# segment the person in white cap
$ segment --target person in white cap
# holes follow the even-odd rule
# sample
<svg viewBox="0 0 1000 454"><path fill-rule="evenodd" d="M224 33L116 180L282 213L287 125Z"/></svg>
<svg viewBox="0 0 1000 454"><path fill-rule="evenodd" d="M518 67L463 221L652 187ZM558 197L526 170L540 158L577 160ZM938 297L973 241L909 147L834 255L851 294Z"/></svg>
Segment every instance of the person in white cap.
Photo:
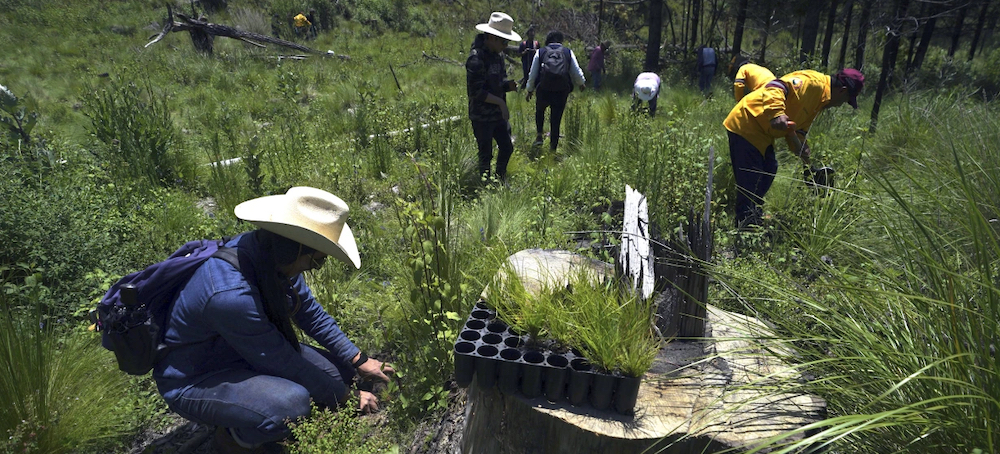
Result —
<svg viewBox="0 0 1000 454"><path fill-rule="evenodd" d="M467 93L469 101L469 114L478 150L478 169L485 182L491 179L490 170L493 157L493 141L497 143L498 149L496 171L496 177L501 181L506 181L506 168L513 151L508 107L506 101L506 93L517 89L517 82L507 79L506 68L503 53L510 41L520 41L521 37L513 31L513 19L507 14L500 12L493 12L487 23L479 24L475 28L480 32L473 41L469 56L465 65L467 73Z"/></svg>
<svg viewBox="0 0 1000 454"><path fill-rule="evenodd" d="M236 250L239 267L219 258L208 259L192 276L171 306L164 336L165 354L152 370L157 386L171 410L192 421L217 427L215 442L219 452L258 452L291 434L287 423L310 413L310 400L333 409L349 401L353 377L370 382L387 382L392 367L369 357L353 344L313 296L303 277L304 272L320 268L329 256L359 269L360 258L354 236L346 221L349 209L342 200L326 191L309 187L294 187L281 195L267 196L243 202L235 208L235 216L259 227L229 240L225 245ZM368 391L354 390L360 401L359 411L368 412L378 410L378 398ZM293 324L323 347L318 348L299 342Z"/></svg>
<svg viewBox="0 0 1000 454"><path fill-rule="evenodd" d="M651 72L644 72L638 75L634 83L633 92L632 96L633 100L632 109L637 110L642 102L647 102L650 117L655 116L657 101L661 85L661 80L657 73Z"/></svg>

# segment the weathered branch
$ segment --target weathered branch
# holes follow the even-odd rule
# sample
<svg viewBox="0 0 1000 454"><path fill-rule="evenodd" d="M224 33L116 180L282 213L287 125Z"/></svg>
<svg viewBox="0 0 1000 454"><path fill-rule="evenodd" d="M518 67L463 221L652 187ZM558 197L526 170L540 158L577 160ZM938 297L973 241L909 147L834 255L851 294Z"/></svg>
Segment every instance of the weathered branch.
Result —
<svg viewBox="0 0 1000 454"><path fill-rule="evenodd" d="M422 55L425 59L429 60L440 61L454 64L459 65L463 64L458 61L442 57L437 56L433 54L428 54L424 51L422 51Z"/></svg>
<svg viewBox="0 0 1000 454"><path fill-rule="evenodd" d="M163 28L160 33L151 37L151 41L144 46L148 47L160 41L169 33L187 31L193 36L198 35L210 37L220 36L239 40L260 47L267 47L260 43L272 44L297 50L303 52L314 54L322 54L324 53L303 45L269 36L242 30L227 26L208 22L203 18L193 18L180 13L173 13L171 7L167 5L168 15ZM206 49L200 49L211 53L211 46L209 43ZM348 56L337 56L343 58ZM174 20L175 16L179 20Z"/></svg>

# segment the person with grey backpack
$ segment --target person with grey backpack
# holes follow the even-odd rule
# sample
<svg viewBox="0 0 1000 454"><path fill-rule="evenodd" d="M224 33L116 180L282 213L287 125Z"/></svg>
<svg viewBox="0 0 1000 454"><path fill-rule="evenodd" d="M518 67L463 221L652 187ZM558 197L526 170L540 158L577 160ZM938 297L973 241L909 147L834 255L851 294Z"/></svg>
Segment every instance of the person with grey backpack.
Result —
<svg viewBox="0 0 1000 454"><path fill-rule="evenodd" d="M565 35L558 31L551 31L546 35L545 45L535 54L529 73L526 100L530 101L537 88L538 94L535 113L536 127L536 138L532 146L537 147L543 143L545 109L551 106L550 127L550 150L555 151L558 145L562 115L566 107L569 95L575 86L584 91L586 80L575 56L571 50L561 45Z"/></svg>

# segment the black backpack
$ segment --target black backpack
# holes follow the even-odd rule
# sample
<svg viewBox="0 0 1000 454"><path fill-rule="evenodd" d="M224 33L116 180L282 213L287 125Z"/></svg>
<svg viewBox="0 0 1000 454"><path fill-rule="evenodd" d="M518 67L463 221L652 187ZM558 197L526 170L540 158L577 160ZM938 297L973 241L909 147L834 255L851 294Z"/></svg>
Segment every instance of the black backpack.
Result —
<svg viewBox="0 0 1000 454"><path fill-rule="evenodd" d="M114 352L120 370L133 375L143 375L149 372L167 351L163 341L169 309L177 295L197 269L211 257L221 258L240 270L236 249L223 247L225 240L198 240L189 242L176 251L167 259L124 277L112 285L96 308L97 330L102 332L102 346Z"/></svg>
<svg viewBox="0 0 1000 454"><path fill-rule="evenodd" d="M572 81L569 73L571 54L570 50L558 43L552 43L539 50L540 71L538 89L548 91L568 92L573 90L573 86Z"/></svg>

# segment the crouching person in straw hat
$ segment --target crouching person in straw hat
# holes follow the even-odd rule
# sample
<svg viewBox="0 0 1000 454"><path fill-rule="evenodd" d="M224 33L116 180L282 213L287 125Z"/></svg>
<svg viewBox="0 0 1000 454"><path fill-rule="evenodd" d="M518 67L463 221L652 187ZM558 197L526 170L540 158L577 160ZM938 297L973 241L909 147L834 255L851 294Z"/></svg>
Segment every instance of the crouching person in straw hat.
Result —
<svg viewBox="0 0 1000 454"><path fill-rule="evenodd" d="M514 20L508 15L501 12L493 12L487 23L479 24L475 27L480 33L475 37L466 63L467 77L467 92L469 100L469 114L478 150L478 166L480 174L485 180L489 180L494 140L498 148L496 171L496 177L502 181L506 181L506 168L513 151L513 146L509 121L509 112L506 102L506 93L518 89L515 81L507 79L506 69L503 53L510 41L518 41L522 38L512 30Z"/></svg>
<svg viewBox="0 0 1000 454"><path fill-rule="evenodd" d="M325 191L307 187L293 187L284 194L248 200L235 208L236 216L259 227L231 239L226 246L237 250L239 269L223 259L209 258L191 277L171 307L165 333L166 355L156 365L153 372L159 391L172 410L191 421L218 426L215 442L220 452L258 452L291 434L287 422L310 413L310 398L318 404L335 408L348 402L352 393L358 396L362 413L378 410L378 398L369 392L349 389L354 378L387 382L394 369L361 353L315 299L303 277L304 272L320 268L329 256L360 268L360 259L354 236L346 222L348 207L341 199ZM323 347L317 348L299 342L293 324Z"/></svg>

